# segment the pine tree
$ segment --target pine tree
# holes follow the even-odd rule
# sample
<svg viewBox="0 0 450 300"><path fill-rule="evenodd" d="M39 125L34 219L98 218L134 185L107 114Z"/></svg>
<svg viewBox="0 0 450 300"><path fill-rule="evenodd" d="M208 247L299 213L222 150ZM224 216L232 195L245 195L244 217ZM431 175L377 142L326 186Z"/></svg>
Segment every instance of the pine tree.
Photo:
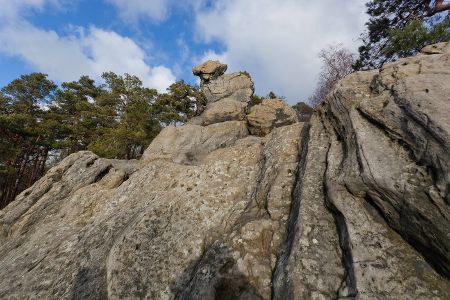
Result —
<svg viewBox="0 0 450 300"><path fill-rule="evenodd" d="M187 85L182 81L175 83L167 89L167 93L160 94L154 89L144 87L142 81L135 76L127 74L122 76L109 72L102 75L105 84L98 84L91 78L83 76L77 81L62 83L60 89L42 73L25 74L0 90L0 209L12 201L18 193L31 185L43 175L50 162L54 163L73 152L88 149L103 157L126 159L139 158L155 136L159 133L162 127L171 124L181 124L191 117L200 113L206 104L206 98L198 87Z"/></svg>
<svg viewBox="0 0 450 300"><path fill-rule="evenodd" d="M105 93L103 89L95 85L95 81L87 76L83 76L77 81L61 83L61 89L57 91L55 96L51 104L51 111L55 119L60 120L60 126L58 130L60 137L58 144L62 151L67 154L86 149L89 143L97 137L98 128L100 123L108 124L110 120L102 120L94 101Z"/></svg>
<svg viewBox="0 0 450 300"><path fill-rule="evenodd" d="M379 68L384 64L402 57L416 53L421 48L426 45L442 41L448 41L448 33L450 29L449 17L444 15L450 8L450 4L446 4L441 0L430 1L424 0L373 0L367 3L367 12L370 18L366 25L366 30L362 36L363 44L359 49L359 58L353 67L356 69L368 69Z"/></svg>
<svg viewBox="0 0 450 300"><path fill-rule="evenodd" d="M205 96L198 87L189 85L182 81L178 81L170 86L167 90L167 93L161 94L159 95L155 104L155 111L160 122L166 125L182 123L186 122L188 119L201 113L206 105L207 101Z"/></svg>
<svg viewBox="0 0 450 300"><path fill-rule="evenodd" d="M48 155L51 150L50 146L53 139L53 133L48 130L48 113L46 108L50 99L57 87L53 82L47 79L47 75L40 73L27 74L13 81L1 90L0 101L0 123L1 127L0 140L4 142L0 148L0 171L3 175L0 180L0 208L12 201L17 194L37 180L43 174Z"/></svg>
<svg viewBox="0 0 450 300"><path fill-rule="evenodd" d="M157 94L157 90L144 87L142 82L137 77L126 74L122 76L109 72L102 75L106 83L105 87L107 92L95 100L103 117L109 119L109 126L102 126L100 130L98 138L91 142L87 148L102 156L109 157L130 159L139 157L151 141L159 132L161 128L156 116L154 109L154 103L156 102Z"/></svg>

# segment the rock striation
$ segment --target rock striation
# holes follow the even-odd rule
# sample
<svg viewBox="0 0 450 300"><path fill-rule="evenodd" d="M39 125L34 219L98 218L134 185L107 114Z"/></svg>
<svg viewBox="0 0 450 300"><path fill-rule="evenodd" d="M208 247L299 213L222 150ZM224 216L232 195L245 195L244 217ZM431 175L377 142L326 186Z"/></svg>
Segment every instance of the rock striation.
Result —
<svg viewBox="0 0 450 300"><path fill-rule="evenodd" d="M450 299L450 179L450 126L448 115L450 108L450 47L448 42L426 47L422 54L387 65L380 70L353 73L342 80L318 108L309 123L299 123L295 113L282 100L265 100L259 105L248 107L253 91L253 83L246 73L224 74L227 66L217 62L207 62L192 71L201 78L208 105L203 113L182 126L165 128L153 141L139 161L106 160L86 151L70 155L0 212L0 299Z"/></svg>
<svg viewBox="0 0 450 300"><path fill-rule="evenodd" d="M305 142L302 147L304 156L299 168L297 182L293 200L288 237L284 252L278 261L273 280L274 299L444 299L450 298L449 267L450 258L449 157L450 126L448 115L450 111L450 46L446 43L439 45L440 53L431 55L428 50L414 57L403 59L374 71L353 73L342 80L317 110L303 134Z"/></svg>

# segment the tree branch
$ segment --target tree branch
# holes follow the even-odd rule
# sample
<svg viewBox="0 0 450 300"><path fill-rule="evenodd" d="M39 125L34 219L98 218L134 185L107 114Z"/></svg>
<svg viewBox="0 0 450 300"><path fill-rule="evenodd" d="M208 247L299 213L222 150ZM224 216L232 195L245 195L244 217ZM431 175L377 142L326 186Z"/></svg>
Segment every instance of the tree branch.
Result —
<svg viewBox="0 0 450 300"><path fill-rule="evenodd" d="M431 1L429 0L424 0L424 4L427 10L427 16L432 16L438 13L450 10L450 3L443 3L443 0L435 0L435 3L433 7L431 6L430 5Z"/></svg>

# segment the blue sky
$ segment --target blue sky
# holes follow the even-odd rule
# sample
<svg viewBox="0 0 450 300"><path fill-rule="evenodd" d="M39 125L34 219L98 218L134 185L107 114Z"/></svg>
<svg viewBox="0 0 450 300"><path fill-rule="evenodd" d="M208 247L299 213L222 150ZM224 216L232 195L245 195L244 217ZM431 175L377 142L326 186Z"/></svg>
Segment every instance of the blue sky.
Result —
<svg viewBox="0 0 450 300"><path fill-rule="evenodd" d="M314 88L320 66L317 53L328 45L340 43L355 52L359 43L358 38L366 18L363 0L326 0L320 1L298 0L61 0L0 0L0 87L5 85L22 74L39 71L46 73L57 82L77 80L83 73L97 79L103 71L125 72L139 76L147 86L163 90L175 80L183 79L191 84L197 81L190 72L193 66L207 59L218 59L229 65L229 71L245 70L250 72L255 82L256 92L262 96L271 90L286 97L291 104L307 98Z"/></svg>

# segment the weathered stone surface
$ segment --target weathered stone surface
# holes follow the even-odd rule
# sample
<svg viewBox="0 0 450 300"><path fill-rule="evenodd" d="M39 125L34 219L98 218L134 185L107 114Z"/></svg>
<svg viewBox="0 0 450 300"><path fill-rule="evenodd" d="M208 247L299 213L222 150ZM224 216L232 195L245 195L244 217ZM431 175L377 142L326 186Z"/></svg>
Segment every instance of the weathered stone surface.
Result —
<svg viewBox="0 0 450 300"><path fill-rule="evenodd" d="M249 127L250 132L255 135L263 136L267 134L274 128L287 125L298 122L298 117L294 109L288 106L286 102L280 99L267 99L262 101L262 103L254 106L250 108L247 118L248 119Z"/></svg>
<svg viewBox="0 0 450 300"><path fill-rule="evenodd" d="M227 65L223 64L218 61L215 61L209 60L197 66L192 69L194 75L198 76L201 78L202 82L207 82L211 80L215 79L225 73L227 69Z"/></svg>
<svg viewBox="0 0 450 300"><path fill-rule="evenodd" d="M217 149L227 147L232 145L238 140L247 136L248 132L245 122L231 121L211 125L206 127L188 124L180 127L170 126L165 128L154 140L144 153L142 159L143 162L161 159L167 159L177 163L186 164L193 164L203 159L205 155Z"/></svg>
<svg viewBox="0 0 450 300"><path fill-rule="evenodd" d="M325 129L321 124L318 116L314 115L311 121L313 127L305 127L302 134L301 152L300 156L302 159L298 167L298 177L292 200L292 209L289 222L289 231L283 254L278 261L273 283L274 291L274 299L334 299L344 279L345 269L342 263L342 252L339 246L339 238L333 216L325 204L325 193L323 185L323 175L327 167L328 135Z"/></svg>
<svg viewBox="0 0 450 300"><path fill-rule="evenodd" d="M183 291L181 299L221 299L226 296L233 295L232 299L271 299L271 279L280 251L280 247L285 238L284 233L289 213L292 188L295 179L296 169L298 162L298 152L300 133L302 125L298 123L274 130L270 135L265 138L250 137L241 142L245 144L255 141L262 141L265 145L261 153L254 153L260 157L260 168L250 200L246 207L234 223L220 239L216 239L205 255L199 262L193 278L187 288Z"/></svg>
<svg viewBox="0 0 450 300"><path fill-rule="evenodd" d="M67 158L31 189L32 193L20 195L21 202L15 202L1 212L2 243L0 247L0 298L58 298L111 299L136 298L163 299L190 298L197 293L205 299L229 295L269 299L271 279L280 245L284 239L284 226L289 212L290 198L298 157L298 142L302 125L296 124L280 128L265 138L247 136L246 122L231 121L205 126L186 125L179 127L167 127L150 145L141 161L132 163L100 159L89 152L81 152Z"/></svg>
<svg viewBox="0 0 450 300"><path fill-rule="evenodd" d="M450 51L449 48L449 43L445 42L441 42L443 43L440 43L429 45L423 48L422 48L420 52L424 54L442 54L447 53Z"/></svg>
<svg viewBox="0 0 450 300"><path fill-rule="evenodd" d="M204 92L209 102L215 102L225 98L229 98L246 103L250 101L252 94L253 96L254 88L253 83L250 77L245 73L234 73L223 75L202 85L203 92Z"/></svg>
<svg viewBox="0 0 450 300"><path fill-rule="evenodd" d="M216 123L235 120L242 121L246 119L246 113L247 103L235 100L231 98L226 98L220 100L216 102L209 103L206 108L202 115L200 116L201 120L201 125L208 125Z"/></svg>
<svg viewBox="0 0 450 300"><path fill-rule="evenodd" d="M191 119L188 123L194 125L208 125L216 123L235 120L242 121L246 119L246 109L254 91L253 84L250 77L247 73L236 73L223 75L226 69L226 66L217 61L208 61L194 68L194 74L200 77L202 89L208 101L206 108L201 115ZM215 74L211 77L209 74Z"/></svg>
<svg viewBox="0 0 450 300"><path fill-rule="evenodd" d="M209 102L209 108L193 123L178 127L169 126L158 135L138 162L103 159L87 151L70 155L0 212L0 299L345 299L450 299L450 193L449 170L450 53L448 44L441 44L415 57L403 59L375 71L354 73L342 80L316 111L308 125L275 112L288 106L278 101L265 102L258 108L252 107L246 121L240 121L242 114L234 114L237 110L214 109L223 102L234 101L245 107L246 103L235 98L237 89L228 89L234 76L222 75L210 80L210 84L224 83L227 96ZM265 121L254 122L262 114Z"/></svg>
<svg viewBox="0 0 450 300"><path fill-rule="evenodd" d="M450 214L448 198L449 134L448 120L449 104L449 52L434 55L422 55L400 60L377 71L355 73L342 80L319 108L311 121L309 140L304 148L307 153L304 172L300 172L293 208L285 251L279 262L274 279L274 295L276 299L328 299L337 297L341 299L447 299L450 295L449 272ZM336 250L335 232L325 227L330 211L335 221L340 249ZM335 262L340 252L342 256L342 266ZM310 171L308 163L315 169ZM309 220L318 216L320 220ZM335 285L342 279L340 286ZM317 186L317 180L323 187Z"/></svg>

